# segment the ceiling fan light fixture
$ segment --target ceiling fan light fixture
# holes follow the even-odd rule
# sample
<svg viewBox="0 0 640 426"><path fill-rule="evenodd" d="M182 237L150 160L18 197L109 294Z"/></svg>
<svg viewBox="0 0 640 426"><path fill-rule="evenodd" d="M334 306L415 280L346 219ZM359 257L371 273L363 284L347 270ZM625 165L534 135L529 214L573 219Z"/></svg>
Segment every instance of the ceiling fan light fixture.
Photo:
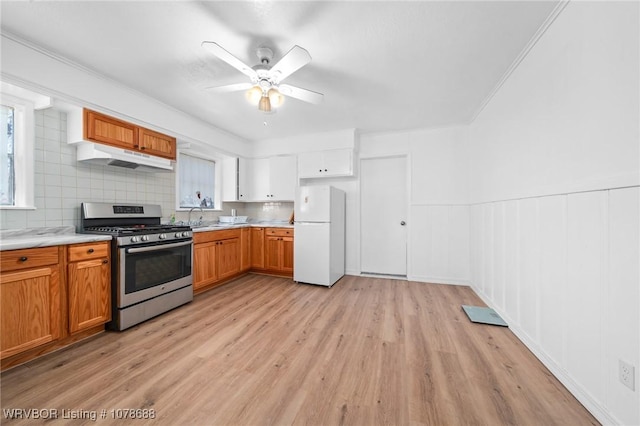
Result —
<svg viewBox="0 0 640 426"><path fill-rule="evenodd" d="M258 106L258 109L263 112L271 112L271 104L270 100L268 96L262 96L260 99Z"/></svg>
<svg viewBox="0 0 640 426"><path fill-rule="evenodd" d="M284 101L284 97L277 89L273 88L268 91L268 95L270 102L271 105L276 108L280 107L283 103Z"/></svg>
<svg viewBox="0 0 640 426"><path fill-rule="evenodd" d="M262 89L258 86L254 86L248 90L245 94L247 101L253 105L256 106L258 105L263 95Z"/></svg>

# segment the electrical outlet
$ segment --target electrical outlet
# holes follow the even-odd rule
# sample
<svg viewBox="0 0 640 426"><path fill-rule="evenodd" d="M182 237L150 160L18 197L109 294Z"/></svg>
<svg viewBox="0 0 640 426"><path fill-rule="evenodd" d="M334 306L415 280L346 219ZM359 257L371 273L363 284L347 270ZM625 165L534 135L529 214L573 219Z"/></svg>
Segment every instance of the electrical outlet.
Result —
<svg viewBox="0 0 640 426"><path fill-rule="evenodd" d="M620 382L632 390L635 390L635 370L634 366L622 360L619 360L619 378Z"/></svg>

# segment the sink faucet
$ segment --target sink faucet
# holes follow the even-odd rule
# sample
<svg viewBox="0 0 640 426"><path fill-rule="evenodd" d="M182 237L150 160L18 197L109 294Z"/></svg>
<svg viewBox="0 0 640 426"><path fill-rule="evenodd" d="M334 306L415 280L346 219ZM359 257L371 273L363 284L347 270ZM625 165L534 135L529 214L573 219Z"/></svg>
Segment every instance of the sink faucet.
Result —
<svg viewBox="0 0 640 426"><path fill-rule="evenodd" d="M200 210L201 214L200 219L198 220L202 220L203 209L200 207L194 207L189 210L188 221L189 225L191 225L191 214L193 210L198 209Z"/></svg>

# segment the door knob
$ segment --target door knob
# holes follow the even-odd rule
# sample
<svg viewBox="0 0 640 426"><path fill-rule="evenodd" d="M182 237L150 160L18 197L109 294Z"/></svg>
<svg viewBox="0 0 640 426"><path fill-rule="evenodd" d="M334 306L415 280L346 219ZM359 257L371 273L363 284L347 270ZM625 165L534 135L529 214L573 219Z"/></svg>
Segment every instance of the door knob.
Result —
<svg viewBox="0 0 640 426"><path fill-rule="evenodd" d="M405 221L401 221L400 224L401 226L405 226L406 224L406 222Z"/></svg>

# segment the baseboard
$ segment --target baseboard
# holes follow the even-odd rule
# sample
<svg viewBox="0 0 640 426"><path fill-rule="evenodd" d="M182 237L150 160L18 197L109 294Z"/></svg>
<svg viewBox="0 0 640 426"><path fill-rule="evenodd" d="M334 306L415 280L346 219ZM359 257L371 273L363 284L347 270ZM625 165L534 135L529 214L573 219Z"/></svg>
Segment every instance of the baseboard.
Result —
<svg viewBox="0 0 640 426"><path fill-rule="evenodd" d="M415 275L411 275L407 277L411 281L430 283L438 284L453 285L459 285L470 286L469 280L460 279L444 277L426 276Z"/></svg>
<svg viewBox="0 0 640 426"><path fill-rule="evenodd" d="M476 288L471 286L472 290L480 297L485 304L495 310L507 323L514 334L570 392L602 425L618 425L623 424L617 419L599 403L568 374L564 368L557 364L555 360L546 354L542 348L531 339L528 335L507 313L495 306L490 299Z"/></svg>

